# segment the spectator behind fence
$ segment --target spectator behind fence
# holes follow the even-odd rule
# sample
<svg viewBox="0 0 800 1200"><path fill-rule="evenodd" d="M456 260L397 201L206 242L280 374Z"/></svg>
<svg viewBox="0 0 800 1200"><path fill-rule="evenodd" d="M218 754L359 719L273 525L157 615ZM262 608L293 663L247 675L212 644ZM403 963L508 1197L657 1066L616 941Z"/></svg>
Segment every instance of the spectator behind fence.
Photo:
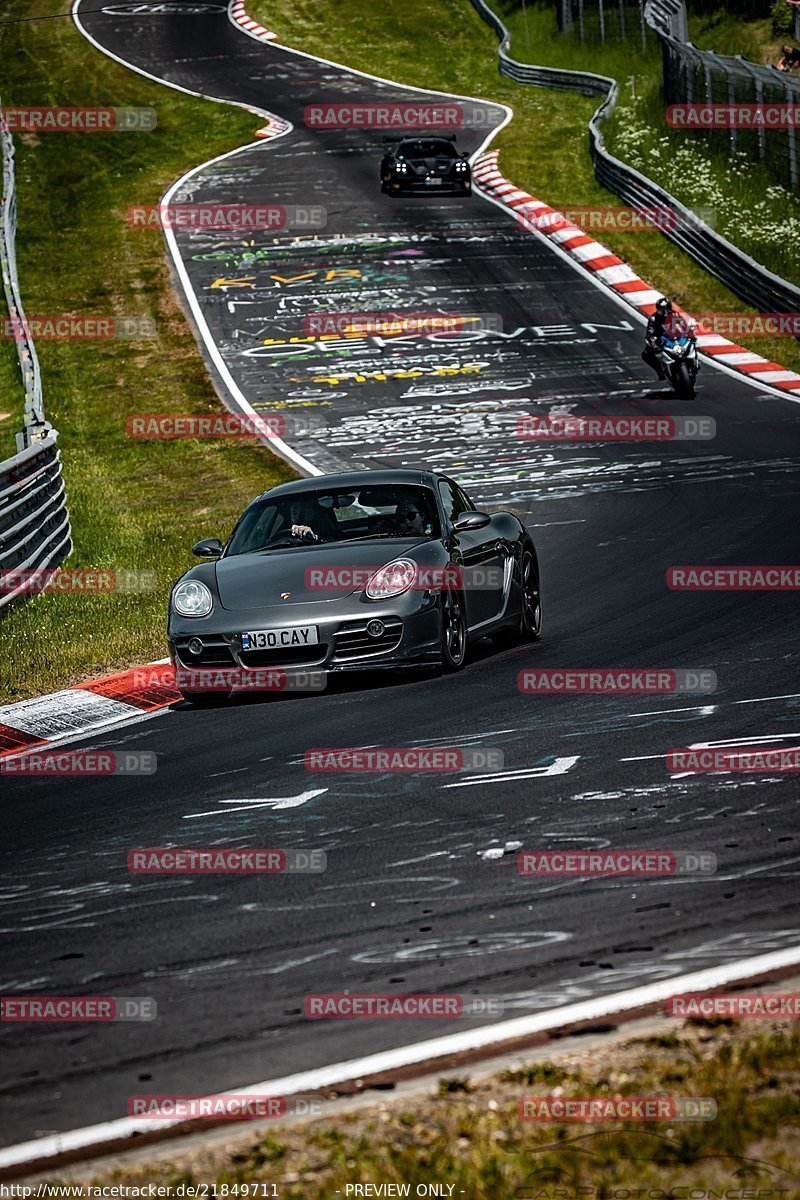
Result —
<svg viewBox="0 0 800 1200"><path fill-rule="evenodd" d="M783 71L791 71L800 69L800 50L789 45L782 45L783 55L775 65L778 70Z"/></svg>

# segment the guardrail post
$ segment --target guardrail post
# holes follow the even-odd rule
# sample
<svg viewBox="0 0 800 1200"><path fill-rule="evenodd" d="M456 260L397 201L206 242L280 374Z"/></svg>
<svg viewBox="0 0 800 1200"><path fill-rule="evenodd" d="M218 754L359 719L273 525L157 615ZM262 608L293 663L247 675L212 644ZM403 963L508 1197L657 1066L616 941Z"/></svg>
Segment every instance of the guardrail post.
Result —
<svg viewBox="0 0 800 1200"><path fill-rule="evenodd" d="M605 42L605 23L604 4L604 0L598 0L598 10L601 42Z"/></svg>
<svg viewBox="0 0 800 1200"><path fill-rule="evenodd" d="M760 75L755 71L750 63L738 54L735 59L752 78L754 83L756 103L760 106L763 102L763 81ZM760 160L764 161L766 154L766 138L764 126L759 124L757 131L757 138Z"/></svg>
<svg viewBox="0 0 800 1200"><path fill-rule="evenodd" d="M734 77L727 67L723 63L723 69L726 77L728 101L730 105L734 105L736 101ZM737 130L733 122L730 129L730 138L731 154L736 153L738 144Z"/></svg>
<svg viewBox="0 0 800 1200"><path fill-rule="evenodd" d="M687 43L689 39L688 18L687 9L684 0L681 0L676 16L677 16L675 27L675 37L683 43Z"/></svg>
<svg viewBox="0 0 800 1200"><path fill-rule="evenodd" d="M579 35L582 43L584 40L584 0L578 0L579 26Z"/></svg>
<svg viewBox="0 0 800 1200"><path fill-rule="evenodd" d="M790 176L792 189L796 191L798 187L798 166L795 127L790 124L787 131ZM786 88L787 100L791 106L795 98L792 85L787 83Z"/></svg>

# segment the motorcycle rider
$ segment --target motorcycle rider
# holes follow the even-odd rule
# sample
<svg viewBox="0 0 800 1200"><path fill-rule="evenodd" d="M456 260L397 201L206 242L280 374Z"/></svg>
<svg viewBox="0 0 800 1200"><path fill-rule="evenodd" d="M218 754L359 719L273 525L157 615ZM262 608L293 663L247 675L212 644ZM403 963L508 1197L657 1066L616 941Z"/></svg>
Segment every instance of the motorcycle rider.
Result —
<svg viewBox="0 0 800 1200"><path fill-rule="evenodd" d="M688 320L676 313L670 300L666 297L662 297L656 302L655 310L648 319L645 338L645 347L642 353L643 360L656 371L660 379L665 380L667 376L661 364L659 353L661 338L665 335L671 338L677 338L684 334L692 339L696 339L696 326L693 320Z"/></svg>
<svg viewBox="0 0 800 1200"><path fill-rule="evenodd" d="M666 379L666 374L661 364L658 352L661 339L673 314L673 307L671 301L666 297L662 297L656 302L655 310L648 319L645 338L645 347L642 353L642 358L650 367L656 371L660 379Z"/></svg>

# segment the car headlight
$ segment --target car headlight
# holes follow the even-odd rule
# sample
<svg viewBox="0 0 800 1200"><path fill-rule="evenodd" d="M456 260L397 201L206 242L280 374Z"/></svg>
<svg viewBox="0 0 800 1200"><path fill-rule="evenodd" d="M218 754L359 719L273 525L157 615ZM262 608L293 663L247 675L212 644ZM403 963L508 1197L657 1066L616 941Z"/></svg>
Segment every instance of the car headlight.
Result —
<svg viewBox="0 0 800 1200"><path fill-rule="evenodd" d="M400 162L395 164L395 170L400 173L404 173L408 171L408 165L404 162Z"/></svg>
<svg viewBox="0 0 800 1200"><path fill-rule="evenodd" d="M174 589L172 597L172 606L178 614L184 617L205 617L211 613L213 606L213 599L210 590L204 583L193 579L181 583Z"/></svg>
<svg viewBox="0 0 800 1200"><path fill-rule="evenodd" d="M369 599L385 599L400 595L413 586L418 576L418 567L413 561L406 559L399 559L379 569L370 579L364 591Z"/></svg>
<svg viewBox="0 0 800 1200"><path fill-rule="evenodd" d="M461 171L466 171L468 168L468 163L460 159L456 164L456 170Z"/></svg>

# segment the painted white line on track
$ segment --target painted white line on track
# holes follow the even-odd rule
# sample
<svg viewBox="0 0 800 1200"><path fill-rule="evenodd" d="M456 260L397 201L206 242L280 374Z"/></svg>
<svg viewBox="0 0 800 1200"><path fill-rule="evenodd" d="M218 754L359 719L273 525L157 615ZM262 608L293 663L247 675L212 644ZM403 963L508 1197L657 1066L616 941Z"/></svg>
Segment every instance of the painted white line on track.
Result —
<svg viewBox="0 0 800 1200"><path fill-rule="evenodd" d="M658 1003L678 993L710 991L736 981L800 966L800 945L663 980L626 991L558 1007L547 1012L520 1017L310 1070L237 1088L218 1095L287 1096L310 1092L367 1077L426 1063L439 1058L481 1049L524 1038L570 1024L593 1021ZM69 1151L77 1151L130 1137L132 1146L137 1145L135 1135L145 1128L141 1119L126 1117L23 1143L0 1150L0 1169L41 1161ZM153 1119L146 1122L147 1131L172 1128L182 1122L170 1119Z"/></svg>
<svg viewBox="0 0 800 1200"><path fill-rule="evenodd" d="M739 738L731 738L698 743L691 743L685 748L691 750L714 749L737 749L741 747L752 746L756 747L768 742L778 742L794 738L800 738L800 734L796 731L788 734L750 736ZM666 758L670 751L668 750L661 753L642 756L622 757L619 762L632 762L653 760ZM800 746L783 747L784 752L798 750ZM694 774L694 772L687 772L687 774Z"/></svg>
<svg viewBox="0 0 800 1200"><path fill-rule="evenodd" d="M221 805L230 805L230 808L220 808L210 811L188 814L182 819L192 819L209 816L225 815L230 812L236 812L257 809L285 810L298 807L327 792L329 788L322 788L305 791L291 797L269 798L232 799L219 801Z"/></svg>
<svg viewBox="0 0 800 1200"><path fill-rule="evenodd" d="M545 766L528 766L523 768L492 773L487 773L471 777L464 781L441 785L442 790L452 788L473 786L525 779L542 778L566 774L578 761L580 756L572 756L556 757L553 762Z"/></svg>

